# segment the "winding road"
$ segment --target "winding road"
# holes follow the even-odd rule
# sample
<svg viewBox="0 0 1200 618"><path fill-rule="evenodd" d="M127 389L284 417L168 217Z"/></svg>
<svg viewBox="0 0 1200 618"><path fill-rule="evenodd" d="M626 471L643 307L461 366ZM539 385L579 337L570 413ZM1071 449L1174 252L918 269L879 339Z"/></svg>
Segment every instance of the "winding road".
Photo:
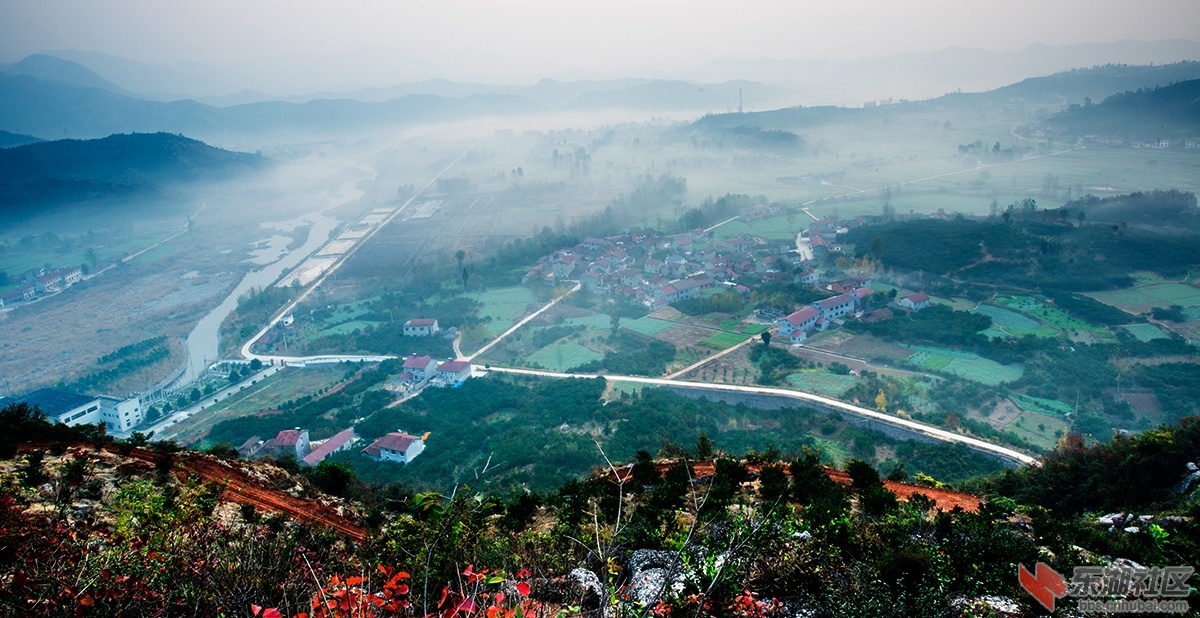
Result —
<svg viewBox="0 0 1200 618"><path fill-rule="evenodd" d="M951 432L919 422L892 416L829 398L804 392L761 386L746 386L695 382L673 379L604 374L575 374L526 369L491 367L490 371L520 375L527 375L551 378L578 378L587 379L602 378L611 382L629 382L657 386L684 386L697 389L765 395L781 396L833 408L856 415L896 426L944 441L961 443L974 449L986 452L1026 465L1040 465L1039 460L1025 453L968 436Z"/></svg>

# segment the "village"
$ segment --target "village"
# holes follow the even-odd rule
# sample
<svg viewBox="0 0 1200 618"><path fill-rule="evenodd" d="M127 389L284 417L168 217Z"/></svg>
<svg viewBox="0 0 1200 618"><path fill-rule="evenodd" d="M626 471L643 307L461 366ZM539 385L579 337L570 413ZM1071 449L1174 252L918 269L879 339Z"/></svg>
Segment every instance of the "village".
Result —
<svg viewBox="0 0 1200 618"><path fill-rule="evenodd" d="M758 282L785 282L829 293L830 297L800 308L759 307L756 316L775 325L789 343L801 343L813 332L826 330L848 315L875 322L929 307L930 297L922 291L896 299L867 301L873 293L870 276L863 272L847 276L839 269L827 268L824 276L819 270L826 259L844 254L838 235L868 222L861 216L843 222L831 217L813 220L794 242L768 241L749 234L714 239L711 229L668 235L649 228L604 238L590 237L568 249L560 250L542 258L522 279L522 284L554 286L568 280L577 282L589 293L637 302L654 311L676 302L704 298L722 290L748 297ZM760 204L742 210L738 218L748 222L782 215L784 206Z"/></svg>

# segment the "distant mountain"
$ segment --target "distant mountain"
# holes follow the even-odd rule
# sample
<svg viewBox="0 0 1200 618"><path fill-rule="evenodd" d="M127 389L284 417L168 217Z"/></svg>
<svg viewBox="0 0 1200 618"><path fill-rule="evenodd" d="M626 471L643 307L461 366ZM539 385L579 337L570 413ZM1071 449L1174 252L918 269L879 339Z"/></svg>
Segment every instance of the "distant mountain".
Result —
<svg viewBox="0 0 1200 618"><path fill-rule="evenodd" d="M782 99L788 92L785 88L746 81L734 81L717 84L703 84L674 80L658 80L615 90L594 91L585 93L569 103L565 108L576 110L589 110L611 108L650 110L715 110L732 111L738 108L739 96L748 96L759 102L766 100L776 101Z"/></svg>
<svg viewBox="0 0 1200 618"><path fill-rule="evenodd" d="M1045 124L1046 129L1055 134L1077 137L1088 135L1134 140L1156 141L1161 139L1200 138L1200 78L1167 86L1115 94L1105 99L1102 103L1082 106L1074 105L1050 118Z"/></svg>
<svg viewBox="0 0 1200 618"><path fill-rule="evenodd" d="M1115 93L1164 86L1192 79L1200 79L1200 62L1187 61L1163 65L1107 65L1066 71L1047 76L1026 79L1014 84L981 93L956 93L945 95L931 101L937 104L975 107L983 103L1004 104L1018 100L1028 103L1043 104L1058 109L1072 103L1083 104L1088 100L1099 101Z"/></svg>
<svg viewBox="0 0 1200 618"><path fill-rule="evenodd" d="M1014 52L1001 52L955 47L933 52L907 53L883 57L842 60L719 59L693 68L666 73L660 77L712 82L742 79L789 86L804 97L796 102L808 105L859 105L865 101L887 99L928 99L950 92L977 92L989 90L1033 76L1042 76L1075 68L1112 64L1144 65L1174 63L1186 60L1200 60L1200 42L1176 39L1164 41L1121 41L1110 43L1089 43L1058 47L1036 45Z"/></svg>
<svg viewBox="0 0 1200 618"><path fill-rule="evenodd" d="M741 114L715 114L700 119L692 125L698 129L726 129L742 126L769 128L800 129L830 123L857 119L879 114L899 114L940 109L972 110L988 106L1001 106L1017 101L1031 105L1044 105L1051 111L1062 110L1072 104L1083 104L1088 98L1098 101L1119 92L1142 90L1200 78L1200 62L1182 62L1168 65L1152 66L1112 65L1067 71L1044 77L1030 78L1017 83L981 93L954 93L927 100L864 108L827 106L797 107ZM1159 112L1151 104L1141 108L1142 117L1140 121L1152 125L1159 122ZM1058 132L1066 131L1061 115L1049 125ZM1176 101L1172 104L1178 107L1184 101ZM1187 96L1180 91L1179 96Z"/></svg>
<svg viewBox="0 0 1200 618"><path fill-rule="evenodd" d="M43 53L80 64L127 91L135 93L140 97L158 101L169 101L240 91L249 88L250 79L235 68L219 67L197 63L177 63L169 65L138 62L103 53L75 50L54 50ZM255 102L244 100L237 103Z"/></svg>
<svg viewBox="0 0 1200 618"><path fill-rule="evenodd" d="M18 134L0 130L0 148L10 148L44 141L32 136Z"/></svg>
<svg viewBox="0 0 1200 618"><path fill-rule="evenodd" d="M83 88L22 75L0 74L0 129L45 137L95 138L115 133L163 131L209 137L232 133L247 134L281 131L305 131L309 133L335 133L368 127L405 124L421 121L453 120L480 115L500 115L538 111L540 107L525 99L513 96L480 94L459 99L422 95L412 95L380 103L368 103L350 100L319 100L303 103L267 102L219 108L188 100L164 103L125 96L98 88Z"/></svg>
<svg viewBox="0 0 1200 618"><path fill-rule="evenodd" d="M94 140L62 140L36 143L0 150L0 208L9 212L31 204L65 202L154 192L162 188L194 182L227 179L267 168L271 162L258 155L232 152L212 147L193 139L165 133L149 134L122 134Z"/></svg>
<svg viewBox="0 0 1200 618"><path fill-rule="evenodd" d="M52 82L58 82L84 88L96 88L121 94L133 94L108 81L84 66L71 61L44 54L33 54L16 63L7 66L3 72L9 75L24 75Z"/></svg>

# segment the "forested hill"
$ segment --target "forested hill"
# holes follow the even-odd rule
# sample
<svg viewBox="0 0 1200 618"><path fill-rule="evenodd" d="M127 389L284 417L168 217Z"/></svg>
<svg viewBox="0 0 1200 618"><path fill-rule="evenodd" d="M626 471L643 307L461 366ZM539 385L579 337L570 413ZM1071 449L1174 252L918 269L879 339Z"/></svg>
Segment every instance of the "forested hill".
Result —
<svg viewBox="0 0 1200 618"><path fill-rule="evenodd" d="M1073 106L1049 119L1046 124L1047 129L1058 134L1072 136L1094 135L1153 141L1166 138L1197 137L1200 133L1200 78L1151 89L1125 92L1108 97L1101 104Z"/></svg>
<svg viewBox="0 0 1200 618"><path fill-rule="evenodd" d="M34 203L70 201L83 198L118 194L192 182L226 179L267 168L271 162L259 155L226 151L183 136L164 133L148 134L122 134L94 140L63 140L33 143L0 151L0 202L11 208Z"/></svg>
<svg viewBox="0 0 1200 618"><path fill-rule="evenodd" d="M0 130L0 148L10 148L43 141L39 138Z"/></svg>

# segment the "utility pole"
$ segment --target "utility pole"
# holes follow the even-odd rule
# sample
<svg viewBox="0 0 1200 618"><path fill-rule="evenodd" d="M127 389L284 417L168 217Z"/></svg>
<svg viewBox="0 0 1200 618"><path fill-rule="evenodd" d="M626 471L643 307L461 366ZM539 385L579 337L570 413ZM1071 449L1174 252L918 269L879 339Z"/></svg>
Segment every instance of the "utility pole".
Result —
<svg viewBox="0 0 1200 618"><path fill-rule="evenodd" d="M739 98L738 113L741 114L743 113L742 90L743 89L739 87Z"/></svg>

